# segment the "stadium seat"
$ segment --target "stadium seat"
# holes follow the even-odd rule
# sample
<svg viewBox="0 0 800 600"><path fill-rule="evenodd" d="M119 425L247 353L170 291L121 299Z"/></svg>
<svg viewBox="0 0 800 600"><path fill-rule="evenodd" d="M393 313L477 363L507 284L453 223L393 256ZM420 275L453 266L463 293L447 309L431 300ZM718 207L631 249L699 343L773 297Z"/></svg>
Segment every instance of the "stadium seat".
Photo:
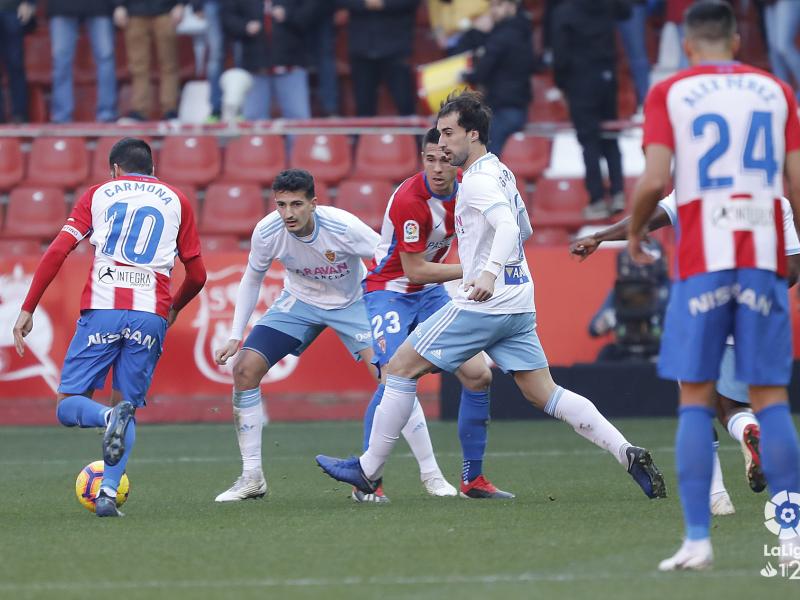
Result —
<svg viewBox="0 0 800 600"><path fill-rule="evenodd" d="M18 138L4 137L0 139L0 191L7 191L21 181L24 175L24 170L25 164L20 142Z"/></svg>
<svg viewBox="0 0 800 600"><path fill-rule="evenodd" d="M551 141L547 138L530 136L519 132L509 137L502 151L501 161L514 173L517 180L518 187L522 188L524 180L533 181L540 177L550 163Z"/></svg>
<svg viewBox="0 0 800 600"><path fill-rule="evenodd" d="M219 175L221 163L219 148L215 137L173 136L164 138L161 150L158 172L160 178L171 184L179 185L184 183L200 187L204 187L208 185Z"/></svg>
<svg viewBox="0 0 800 600"><path fill-rule="evenodd" d="M35 238L49 241L55 236L64 224L67 214L65 198L63 191L59 189L50 187L19 187L13 190L10 195L3 234L4 238Z"/></svg>
<svg viewBox="0 0 800 600"><path fill-rule="evenodd" d="M89 158L85 139L78 137L42 137L33 139L30 155L27 181L30 185L59 187L64 190L73 190L87 179L89 168Z"/></svg>
<svg viewBox="0 0 800 600"><path fill-rule="evenodd" d="M329 188L323 183L317 182L315 180L315 192L317 200L317 205L333 205L330 194ZM274 206L269 206L270 210L274 209Z"/></svg>
<svg viewBox="0 0 800 600"><path fill-rule="evenodd" d="M203 235L201 238L201 246L203 254L218 252L237 252L242 249L239 240L237 236L227 235L211 236L213 235Z"/></svg>
<svg viewBox="0 0 800 600"><path fill-rule="evenodd" d="M315 135L301 135L295 136L292 143L291 158L291 167L305 169L311 172L315 179L327 184L336 184L347 176L351 172L352 163L350 142L347 136L339 134L319 134Z"/></svg>
<svg viewBox="0 0 800 600"><path fill-rule="evenodd" d="M75 84L74 89L75 108L72 119L76 122L94 122L96 114L97 92L96 85L93 83Z"/></svg>
<svg viewBox="0 0 800 600"><path fill-rule="evenodd" d="M52 77L52 60L50 36L46 31L24 36L24 51L25 73L27 84L50 84Z"/></svg>
<svg viewBox="0 0 800 600"><path fill-rule="evenodd" d="M354 176L362 179L377 180L383 179L395 182L399 182L413 175L419 168L419 151L414 137L410 135L395 135L387 134L364 134L360 136L355 155L355 169Z"/></svg>
<svg viewBox="0 0 800 600"><path fill-rule="evenodd" d="M560 179L540 178L537 183L532 195L531 204L531 217L534 227L557 227L576 228L583 224L582 210L588 203L588 196L582 179Z"/></svg>
<svg viewBox="0 0 800 600"><path fill-rule="evenodd" d="M283 137L278 135L253 135L240 137L231 141L225 148L224 166L222 176L225 181L240 183L252 183L266 186L270 184L277 173L286 168L286 151Z"/></svg>
<svg viewBox="0 0 800 600"><path fill-rule="evenodd" d="M200 232L204 234L219 235L233 235L241 237L250 237L257 222L266 215L265 208L260 188L252 184L243 185L215 184L207 189L204 202L200 227Z"/></svg>
<svg viewBox="0 0 800 600"><path fill-rule="evenodd" d="M342 182L338 189L335 203L337 207L348 211L354 214L375 230L380 231L387 203L395 188L392 184L386 181L373 181L350 179Z"/></svg>
<svg viewBox="0 0 800 600"><path fill-rule="evenodd" d="M569 232L565 229L560 227L538 227L534 226L534 232L529 242L538 246L565 246L569 244L570 238Z"/></svg>
<svg viewBox="0 0 800 600"><path fill-rule="evenodd" d="M0 238L0 255L7 258L28 257L37 257L41 252L41 243L36 240L26 240L4 239Z"/></svg>

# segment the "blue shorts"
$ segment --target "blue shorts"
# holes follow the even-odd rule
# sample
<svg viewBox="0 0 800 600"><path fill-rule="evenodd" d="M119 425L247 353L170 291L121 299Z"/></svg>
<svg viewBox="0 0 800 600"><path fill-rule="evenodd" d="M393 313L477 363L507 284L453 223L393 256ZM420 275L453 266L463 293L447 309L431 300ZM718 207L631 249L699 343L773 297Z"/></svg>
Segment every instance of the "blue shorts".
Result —
<svg viewBox="0 0 800 600"><path fill-rule="evenodd" d="M740 269L714 272L693 276L673 284L667 311L658 369L660 377L688 382L717 381L728 335L733 335L736 341L735 352L735 378L748 385L786 386L790 381L792 360L791 329L788 308L788 294L786 280L769 271L757 269Z"/></svg>
<svg viewBox="0 0 800 600"><path fill-rule="evenodd" d="M139 407L145 405L145 396L150 385L156 364L162 352L168 322L162 317L153 313L131 310L104 309L83 311L77 322L76 331L68 349L64 362L61 381L57 392L67 394L82 394L94 389L102 389L109 370L113 366L113 387L121 392L124 399Z"/></svg>
<svg viewBox="0 0 800 600"><path fill-rule="evenodd" d="M415 293L404 293L385 290L375 291L365 294L364 299L372 329L372 340L375 357L372 362L380 366L385 366L416 326L427 319L450 301L450 297L442 285L435 286Z"/></svg>
<svg viewBox="0 0 800 600"><path fill-rule="evenodd" d="M548 363L536 331L536 313L493 314L461 309L450 302L415 329L410 339L415 350L424 358L442 370L453 372L466 361L484 350L504 372L528 371L547 367Z"/></svg>
<svg viewBox="0 0 800 600"><path fill-rule="evenodd" d="M284 290L262 318L256 324L274 329L301 341L301 345L290 353L298 356L309 346L326 327L333 329L346 348L359 360L359 352L371 346L371 334L365 305L362 299L342 309L323 309L301 301Z"/></svg>
<svg viewBox="0 0 800 600"><path fill-rule="evenodd" d="M750 404L748 385L736 379L735 356L735 351L733 346L727 345L724 351L722 360L720 366L720 373L716 385L716 389L719 394L741 404Z"/></svg>

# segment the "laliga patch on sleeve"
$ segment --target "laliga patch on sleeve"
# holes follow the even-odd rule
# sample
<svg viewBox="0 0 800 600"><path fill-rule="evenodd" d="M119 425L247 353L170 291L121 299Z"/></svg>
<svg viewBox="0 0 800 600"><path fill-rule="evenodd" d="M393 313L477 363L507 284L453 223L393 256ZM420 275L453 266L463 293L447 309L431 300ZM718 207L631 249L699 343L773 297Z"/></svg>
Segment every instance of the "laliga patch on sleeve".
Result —
<svg viewBox="0 0 800 600"><path fill-rule="evenodd" d="M420 238L420 227L417 221L413 220L407 220L404 224L403 231L404 229L403 238L405 242L418 242Z"/></svg>

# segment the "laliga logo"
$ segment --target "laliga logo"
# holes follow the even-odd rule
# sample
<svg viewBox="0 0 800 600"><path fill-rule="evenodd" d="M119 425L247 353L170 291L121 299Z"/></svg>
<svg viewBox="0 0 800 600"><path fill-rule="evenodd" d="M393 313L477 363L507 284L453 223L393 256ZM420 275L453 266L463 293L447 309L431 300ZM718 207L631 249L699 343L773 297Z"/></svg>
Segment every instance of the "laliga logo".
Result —
<svg viewBox="0 0 800 600"><path fill-rule="evenodd" d="M53 328L51 320L40 304L34 314L35 327L25 339L26 349L26 356L20 359L14 351L12 329L33 276L25 274L21 265L15 265L12 273L0 273L0 381L13 381L38 377L42 377L54 393L57 389L61 373L49 356L53 341Z"/></svg>
<svg viewBox="0 0 800 600"><path fill-rule="evenodd" d="M195 363L199 371L211 381L231 385L233 381L232 372L233 358L225 366L217 365L214 359L214 351L227 343L232 323L239 283L244 270L243 266L232 266L216 272L208 272L207 283L199 295L200 307L192 326L198 329L193 352ZM262 286L256 306L244 334L245 339L255 323L277 299L283 286L282 274L273 274L274 269L270 269ZM287 378L296 368L299 358L289 355L272 367L265 378L264 382L273 382Z"/></svg>
<svg viewBox="0 0 800 600"><path fill-rule="evenodd" d="M766 528L781 539L790 539L800 535L800 493L781 491L766 502L764 511Z"/></svg>

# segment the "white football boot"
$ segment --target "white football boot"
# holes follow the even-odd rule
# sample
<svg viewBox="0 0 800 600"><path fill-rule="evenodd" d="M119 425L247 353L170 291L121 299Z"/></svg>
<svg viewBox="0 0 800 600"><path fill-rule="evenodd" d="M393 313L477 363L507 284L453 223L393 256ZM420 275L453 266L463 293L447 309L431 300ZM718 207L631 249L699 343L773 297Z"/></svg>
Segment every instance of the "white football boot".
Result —
<svg viewBox="0 0 800 600"><path fill-rule="evenodd" d="M421 478L424 487L428 494L437 497L454 497L458 495L458 491L445 479L441 471L435 471L435 472L423 474Z"/></svg>
<svg viewBox="0 0 800 600"><path fill-rule="evenodd" d="M684 540L683 544L676 554L671 557L660 562L658 566L659 571L696 570L703 570L711 568L713 564L713 552L710 539L696 541Z"/></svg>
<svg viewBox="0 0 800 600"><path fill-rule="evenodd" d="M256 472L245 472L236 480L232 487L218 495L215 499L216 502L231 502L240 501L253 498L261 498L267 494L268 490L267 484L263 474L260 470Z"/></svg>
<svg viewBox="0 0 800 600"><path fill-rule="evenodd" d="M710 500L710 504L711 514L717 516L735 515L735 508L727 491L722 491L711 495Z"/></svg>

